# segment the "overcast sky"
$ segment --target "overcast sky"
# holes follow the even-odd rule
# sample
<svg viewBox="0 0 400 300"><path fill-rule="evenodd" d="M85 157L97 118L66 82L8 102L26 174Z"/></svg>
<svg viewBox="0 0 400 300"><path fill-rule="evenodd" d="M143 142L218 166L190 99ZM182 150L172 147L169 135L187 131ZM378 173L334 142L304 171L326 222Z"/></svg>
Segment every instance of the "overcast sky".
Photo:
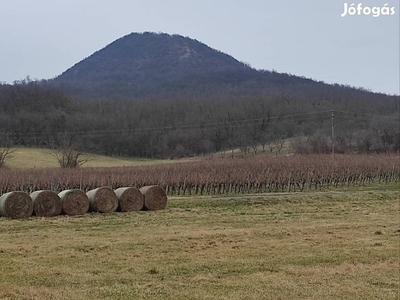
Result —
<svg viewBox="0 0 400 300"><path fill-rule="evenodd" d="M341 17L345 4L360 3L343 0L245 0L241 1L229 0L115 0L111 1L93 0L0 0L0 81L9 83L27 76L39 79L53 78L83 59L117 39L132 32L152 31L187 36L198 40L258 69L264 69L304 76L329 83L337 83L366 88L376 92L399 94L399 20L400 12L398 0L370 0L360 1L367 13L367 7L395 7L395 14L390 16L382 15L378 17L359 15Z"/></svg>

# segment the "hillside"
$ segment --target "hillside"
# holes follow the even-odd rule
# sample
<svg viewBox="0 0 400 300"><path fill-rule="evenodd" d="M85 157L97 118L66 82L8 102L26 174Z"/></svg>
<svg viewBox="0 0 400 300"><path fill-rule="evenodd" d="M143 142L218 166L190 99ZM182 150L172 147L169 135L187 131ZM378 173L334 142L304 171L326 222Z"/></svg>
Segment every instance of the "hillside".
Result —
<svg viewBox="0 0 400 300"><path fill-rule="evenodd" d="M32 147L58 148L67 147L109 156L160 158L170 158L194 156L240 149L245 152L250 148L272 148L275 153L281 141L291 139L294 152L309 153L331 153L333 142L337 153L360 152L388 152L400 150L399 114L400 110L400 97L370 92L365 89L336 84L332 85L306 78L264 70L256 70L230 56L193 39L176 35L149 33L133 33L117 40L73 66L55 79L40 82L24 81L14 85L0 84L0 144L11 144ZM332 142L332 109L334 113L334 139Z"/></svg>
<svg viewBox="0 0 400 300"><path fill-rule="evenodd" d="M259 75L256 71L228 55L213 49L196 40L176 35L148 33L132 33L117 40L83 60L64 72L54 80L53 84L64 89L70 93L77 96L120 98L132 96L141 97L151 94L176 93L176 89L190 89L196 84L208 85L216 79L219 83L241 81Z"/></svg>
<svg viewBox="0 0 400 300"><path fill-rule="evenodd" d="M78 98L93 99L101 98L114 99L131 99L152 98L161 96L165 98L187 97L204 99L216 97L220 98L248 96L256 93L260 95L274 95L279 94L284 90L295 93L306 90L313 90L326 86L322 83L288 74L281 74L276 72L263 70L256 70L228 55L212 48L194 39L178 35L144 32L146 33L132 33L120 38L74 65L53 80L49 80L47 84L53 87L61 88L69 94Z"/></svg>

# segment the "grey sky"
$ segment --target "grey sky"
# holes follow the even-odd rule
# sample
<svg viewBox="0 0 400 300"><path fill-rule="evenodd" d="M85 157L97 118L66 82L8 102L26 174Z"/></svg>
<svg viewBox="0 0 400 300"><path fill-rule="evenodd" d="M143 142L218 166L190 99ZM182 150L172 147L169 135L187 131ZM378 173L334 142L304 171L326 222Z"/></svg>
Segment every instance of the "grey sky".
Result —
<svg viewBox="0 0 400 300"><path fill-rule="evenodd" d="M395 16L351 16L341 17L345 4L360 3L343 0L274 0L248 0L244 1L226 0L168 0L115 0L111 1L79 0L60 1L48 0L0 0L0 81L11 82L28 76L39 79L55 77L76 63L120 37L130 33L147 31L173 33L191 37L249 64L255 68L273 70L308 77L330 83L338 83L367 88L377 92L399 94L399 22L400 10L398 0L370 0L360 1L364 7L383 7L385 3L395 8Z"/></svg>

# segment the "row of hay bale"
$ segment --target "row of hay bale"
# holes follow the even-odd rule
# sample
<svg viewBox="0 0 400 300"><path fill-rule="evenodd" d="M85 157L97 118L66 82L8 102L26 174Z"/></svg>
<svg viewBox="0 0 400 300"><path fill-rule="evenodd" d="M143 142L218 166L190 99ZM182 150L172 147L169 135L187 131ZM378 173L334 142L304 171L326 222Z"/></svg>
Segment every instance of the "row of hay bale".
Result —
<svg viewBox="0 0 400 300"><path fill-rule="evenodd" d="M4 194L0 197L0 216L12 218L27 218L33 215L40 217L53 217L61 214L72 215L82 215L90 211L93 212L108 213L118 211L125 212L145 210L158 210L165 209L167 202L167 196L164 190L158 186L146 186L139 189L134 187L124 187L113 190L108 187L101 187L91 190L86 193L78 189L64 190L58 194L49 190L44 190L36 191L30 194L20 191L15 191Z"/></svg>

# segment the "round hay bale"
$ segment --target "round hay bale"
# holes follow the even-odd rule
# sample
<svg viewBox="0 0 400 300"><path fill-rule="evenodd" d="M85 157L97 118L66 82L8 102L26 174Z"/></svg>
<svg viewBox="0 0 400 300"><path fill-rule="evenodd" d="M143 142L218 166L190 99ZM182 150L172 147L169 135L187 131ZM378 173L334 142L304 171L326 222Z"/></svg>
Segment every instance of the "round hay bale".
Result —
<svg viewBox="0 0 400 300"><path fill-rule="evenodd" d="M88 196L90 204L90 209L91 211L104 213L115 212L118 206L118 199L116 195L112 189L108 187L100 187L95 189L94 189L87 192L86 195Z"/></svg>
<svg viewBox="0 0 400 300"><path fill-rule="evenodd" d="M33 192L30 196L33 202L33 212L36 216L41 217L53 217L61 214L62 209L62 205L60 197L54 192L49 190L41 190Z"/></svg>
<svg viewBox="0 0 400 300"><path fill-rule="evenodd" d="M166 208L167 202L167 196L164 190L159 186L153 185L155 186L147 186L140 188L140 192L143 194L144 198L144 209L147 210L161 210Z"/></svg>
<svg viewBox="0 0 400 300"><path fill-rule="evenodd" d="M15 218L13 219L26 218L31 217L33 212L33 204L32 200L27 193L20 191L14 191L2 195L0 198L0 216L4 217Z"/></svg>
<svg viewBox="0 0 400 300"><path fill-rule="evenodd" d="M143 208L144 202L144 198L141 192L137 188L133 187L121 187L123 188L119 188L114 191L118 199L118 210L121 211L126 212L135 211L139 211Z"/></svg>
<svg viewBox="0 0 400 300"><path fill-rule="evenodd" d="M59 193L58 196L60 197L62 205L62 212L68 215L82 215L88 212L89 208L89 201L87 195L81 190L77 189L73 189L71 190L65 190Z"/></svg>

